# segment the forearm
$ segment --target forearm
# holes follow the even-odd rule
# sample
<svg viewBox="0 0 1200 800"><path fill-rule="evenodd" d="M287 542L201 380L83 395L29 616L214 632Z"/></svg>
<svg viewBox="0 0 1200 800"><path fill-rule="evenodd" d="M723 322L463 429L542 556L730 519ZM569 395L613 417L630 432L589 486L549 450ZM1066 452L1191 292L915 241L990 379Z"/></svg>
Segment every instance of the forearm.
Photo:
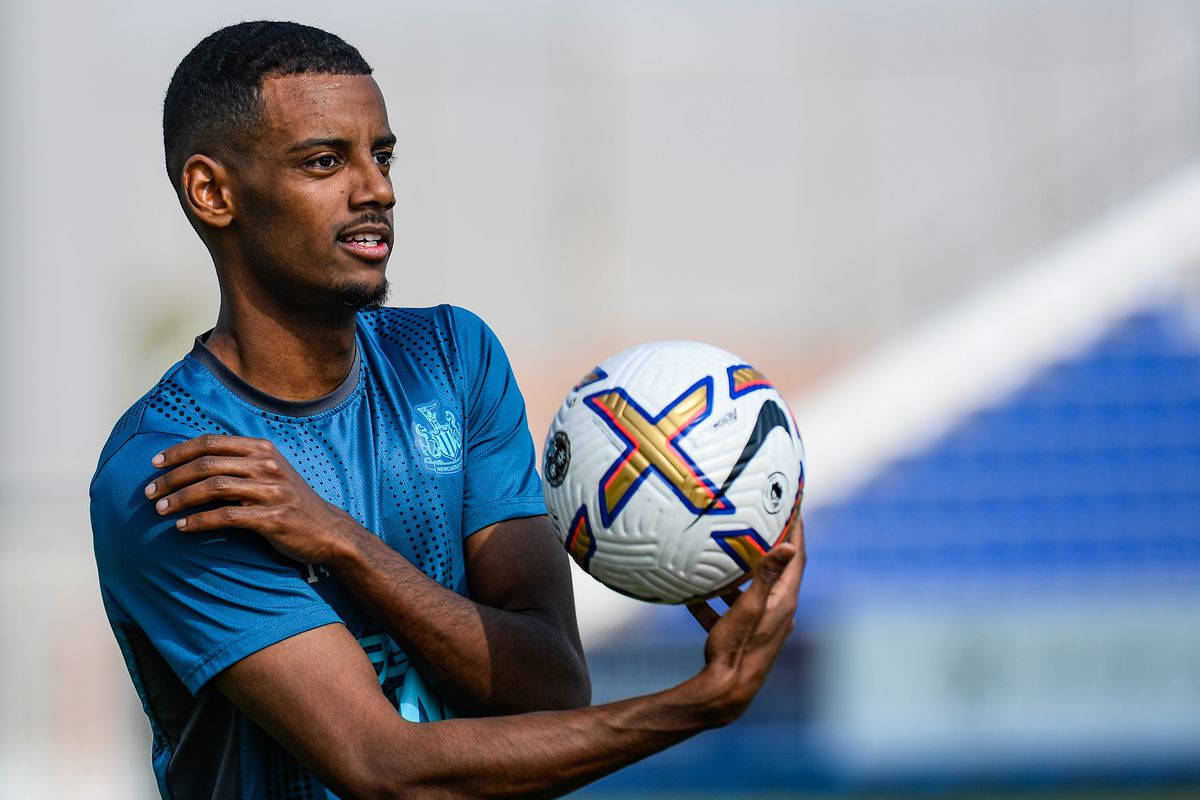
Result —
<svg viewBox="0 0 1200 800"><path fill-rule="evenodd" d="M724 616L706 622L705 666L696 677L659 694L596 707L504 717L457 719L423 724L404 721L380 691L373 667L349 631L339 623L321 626L270 645L236 662L214 679L221 692L340 795L347 798L413 798L554 797L706 729L729 723L744 711L762 685L790 629L804 559L794 557L803 540L798 529L793 542L775 546L759 564L753 582Z"/></svg>
<svg viewBox="0 0 1200 800"><path fill-rule="evenodd" d="M459 719L424 725L406 725L406 732L422 758L416 764L406 751L388 754L396 759L379 774L390 776L368 794L381 797L446 798L530 798L559 796L707 729L731 721L732 715L703 700L708 694L701 679L693 680L655 695L575 710L486 719Z"/></svg>
<svg viewBox="0 0 1200 800"><path fill-rule="evenodd" d="M283 745L341 798L460 798L557 796L707 728L730 722L743 711L758 684L740 679L719 654L698 676L665 692L601 706L503 717L462 718L430 723L412 723L401 718L379 689L373 667L346 627L334 624L320 627L274 644L232 665L215 679L217 687L254 722Z"/></svg>
<svg viewBox="0 0 1200 800"><path fill-rule="evenodd" d="M363 530L346 535L345 543L327 565L367 609L382 621L455 710L469 714L498 714L578 707L589 703L590 692L585 663L561 630L528 611L498 609L476 603L438 584L375 536Z"/></svg>

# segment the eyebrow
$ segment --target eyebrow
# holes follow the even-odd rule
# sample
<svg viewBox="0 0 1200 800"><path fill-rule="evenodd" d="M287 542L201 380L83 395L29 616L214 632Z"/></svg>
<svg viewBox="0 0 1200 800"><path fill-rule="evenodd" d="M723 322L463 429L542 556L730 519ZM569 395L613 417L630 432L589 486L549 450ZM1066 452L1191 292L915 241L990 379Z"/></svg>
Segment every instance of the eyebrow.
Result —
<svg viewBox="0 0 1200 800"><path fill-rule="evenodd" d="M345 150L350 148L351 144L349 140L338 138L330 138L314 137L297 142L288 149L287 153L292 153L322 147L333 149ZM375 139L372 145L372 149L394 145L397 140L395 135L389 133Z"/></svg>

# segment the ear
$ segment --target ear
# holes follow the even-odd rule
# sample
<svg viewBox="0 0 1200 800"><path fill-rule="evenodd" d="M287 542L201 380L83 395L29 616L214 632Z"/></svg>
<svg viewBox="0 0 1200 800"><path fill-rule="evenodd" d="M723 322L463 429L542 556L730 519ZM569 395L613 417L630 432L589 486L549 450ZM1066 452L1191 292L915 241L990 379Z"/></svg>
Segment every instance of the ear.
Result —
<svg viewBox="0 0 1200 800"><path fill-rule="evenodd" d="M206 155L196 154L187 159L182 172L182 196L185 207L200 221L212 227L226 227L232 222L234 208L232 192L229 183L229 173L223 165Z"/></svg>

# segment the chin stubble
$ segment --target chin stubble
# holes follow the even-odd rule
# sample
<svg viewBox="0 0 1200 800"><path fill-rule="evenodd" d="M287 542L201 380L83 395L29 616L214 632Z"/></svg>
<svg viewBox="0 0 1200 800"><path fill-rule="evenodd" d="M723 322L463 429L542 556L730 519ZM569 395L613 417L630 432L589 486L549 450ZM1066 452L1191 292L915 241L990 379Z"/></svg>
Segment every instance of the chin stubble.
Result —
<svg viewBox="0 0 1200 800"><path fill-rule="evenodd" d="M385 279L381 284L371 287L356 285L341 287L338 293L341 300L344 304L358 311L372 311L381 308L386 301L389 290L389 284Z"/></svg>

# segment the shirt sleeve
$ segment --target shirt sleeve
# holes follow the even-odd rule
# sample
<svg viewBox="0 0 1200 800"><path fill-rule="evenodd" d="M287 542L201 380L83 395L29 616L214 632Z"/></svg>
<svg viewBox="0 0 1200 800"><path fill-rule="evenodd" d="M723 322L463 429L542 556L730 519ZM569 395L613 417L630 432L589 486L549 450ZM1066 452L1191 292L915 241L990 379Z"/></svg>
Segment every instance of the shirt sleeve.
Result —
<svg viewBox="0 0 1200 800"><path fill-rule="evenodd" d="M342 620L303 578L296 563L275 552L266 541L252 532L235 530L187 533L175 528L176 515L159 516L143 489L159 473L149 461L157 452L182 440L171 435L142 433L134 436L102 465L91 488L91 516L96 557L102 589L146 635L189 690L196 694L210 678L237 661L265 647L315 627Z"/></svg>
<svg viewBox="0 0 1200 800"><path fill-rule="evenodd" d="M546 514L541 484L535 468L536 454L528 427L524 402L505 351L493 332L479 317L456 306L453 311L459 355L467 391L465 400L464 509L462 530L466 536L494 523L508 519Z"/></svg>

